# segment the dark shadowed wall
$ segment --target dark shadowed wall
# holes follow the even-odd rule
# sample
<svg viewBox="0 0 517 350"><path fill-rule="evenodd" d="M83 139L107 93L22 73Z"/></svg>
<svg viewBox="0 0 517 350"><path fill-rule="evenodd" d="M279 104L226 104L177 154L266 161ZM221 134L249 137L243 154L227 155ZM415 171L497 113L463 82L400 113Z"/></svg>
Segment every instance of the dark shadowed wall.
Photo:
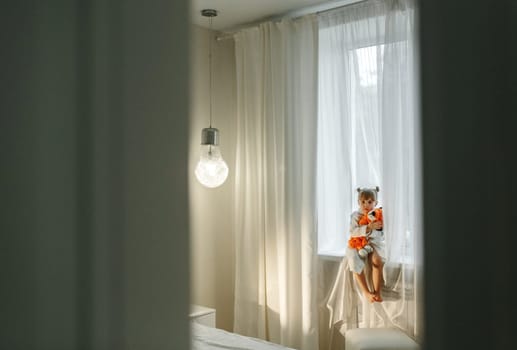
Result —
<svg viewBox="0 0 517 350"><path fill-rule="evenodd" d="M0 349L187 349L189 342L187 315L189 302L187 165L188 135L188 51L189 33L187 1L55 1L22 1L2 5L0 24L1 66L0 124L1 184L0 269L2 278L0 290Z"/></svg>
<svg viewBox="0 0 517 350"><path fill-rule="evenodd" d="M515 347L515 317L517 306L512 287L512 281L517 275L515 252L517 246L516 213L517 184L515 139L517 130L516 50L517 46L517 2L508 0L495 2L469 1L422 0L420 13L421 25L421 41L423 140L425 253L426 349L507 349Z"/></svg>

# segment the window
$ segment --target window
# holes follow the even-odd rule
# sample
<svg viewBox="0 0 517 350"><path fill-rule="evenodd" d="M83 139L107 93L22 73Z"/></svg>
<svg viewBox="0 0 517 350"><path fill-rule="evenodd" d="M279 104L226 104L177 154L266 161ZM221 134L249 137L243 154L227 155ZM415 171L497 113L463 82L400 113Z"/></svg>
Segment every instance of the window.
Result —
<svg viewBox="0 0 517 350"><path fill-rule="evenodd" d="M319 42L318 178L317 182L318 218L318 251L319 255L343 257L347 244L350 214L357 208L357 187L380 187L379 205L384 207L389 229L385 227L388 250L392 260L403 261L413 261L414 233L419 221L419 161L417 157L419 148L416 115L417 95L416 90L412 33L410 27L402 25L391 32L386 25L386 16L376 14L371 17L362 15L352 21L349 17L330 16L320 21Z"/></svg>
<svg viewBox="0 0 517 350"><path fill-rule="evenodd" d="M319 224L318 249L320 254L342 256L345 250L348 232L350 213L357 208L355 188L380 185L381 176L380 145L374 140L380 140L380 125L378 109L378 64L382 64L382 57L384 45L356 49L348 51L346 72L350 72L349 81L333 82L338 91L347 91L350 97L345 104L343 99L336 98L333 102L339 105L320 103L319 120L318 170L327 174L319 174L318 179L322 181L318 186L318 220ZM348 184L348 198L340 198L346 195L339 189ZM382 188L379 197L379 206L382 206ZM324 92L329 90L320 85L320 91ZM328 80L322 79L319 84L327 84ZM339 176L346 172L347 176Z"/></svg>

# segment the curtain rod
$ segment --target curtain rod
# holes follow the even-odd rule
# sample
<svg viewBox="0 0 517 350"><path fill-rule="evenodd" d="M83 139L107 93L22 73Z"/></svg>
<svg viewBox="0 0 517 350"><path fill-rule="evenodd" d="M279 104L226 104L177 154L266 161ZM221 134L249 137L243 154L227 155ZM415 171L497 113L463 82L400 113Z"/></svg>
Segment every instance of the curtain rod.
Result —
<svg viewBox="0 0 517 350"><path fill-rule="evenodd" d="M340 0L336 1L332 1L322 4L310 6L297 10L290 11L285 13L267 18L257 21L249 23L239 26L233 30L225 33L221 35L216 35L216 39L217 41L229 39L233 38L234 34L243 29L249 28L270 21L280 20L284 18L291 18L295 19L311 14L319 14L324 13L369 1L372 0Z"/></svg>
<svg viewBox="0 0 517 350"><path fill-rule="evenodd" d="M339 4L331 7L323 5L317 5L312 7L325 7L327 8L317 11L303 13L297 16L292 17L294 18L298 18L311 13L315 14L319 14L328 12L336 10L342 8L344 8L362 3L365 2L374 1L376 0L350 0L346 1L338 1ZM326 4L330 6L330 3ZM303 11L303 8L302 10L299 11Z"/></svg>

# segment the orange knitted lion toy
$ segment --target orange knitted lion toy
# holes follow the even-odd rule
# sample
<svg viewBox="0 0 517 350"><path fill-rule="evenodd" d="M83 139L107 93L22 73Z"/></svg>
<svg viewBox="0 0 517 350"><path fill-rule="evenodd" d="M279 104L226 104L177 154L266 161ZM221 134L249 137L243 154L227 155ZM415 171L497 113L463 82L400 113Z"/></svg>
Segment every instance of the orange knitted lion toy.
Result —
<svg viewBox="0 0 517 350"><path fill-rule="evenodd" d="M349 247L357 250L360 257L364 258L373 251L373 247L369 244L368 238L365 236L354 236L349 239L348 243ZM358 223L360 226L367 225L371 222L376 221L383 221L383 216L382 207L376 208L368 213L364 215L359 219Z"/></svg>

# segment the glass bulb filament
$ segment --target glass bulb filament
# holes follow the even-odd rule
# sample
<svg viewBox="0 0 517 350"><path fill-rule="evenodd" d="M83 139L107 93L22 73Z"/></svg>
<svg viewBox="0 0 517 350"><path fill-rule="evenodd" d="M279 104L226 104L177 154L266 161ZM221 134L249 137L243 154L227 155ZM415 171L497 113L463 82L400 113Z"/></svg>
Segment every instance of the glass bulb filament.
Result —
<svg viewBox="0 0 517 350"><path fill-rule="evenodd" d="M228 166L222 157L218 146L212 145L202 145L200 159L195 170L195 174L200 183L207 187L212 188L217 187L224 183L228 175Z"/></svg>

